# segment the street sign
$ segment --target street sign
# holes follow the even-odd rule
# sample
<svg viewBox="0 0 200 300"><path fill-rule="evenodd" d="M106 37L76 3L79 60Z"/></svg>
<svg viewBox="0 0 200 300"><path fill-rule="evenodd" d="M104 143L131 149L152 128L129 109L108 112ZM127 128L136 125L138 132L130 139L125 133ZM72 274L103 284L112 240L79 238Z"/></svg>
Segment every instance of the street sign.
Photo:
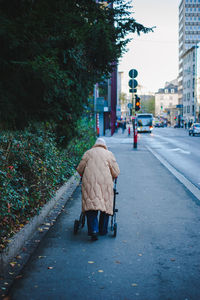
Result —
<svg viewBox="0 0 200 300"><path fill-rule="evenodd" d="M139 72L135 69L131 69L129 72L129 77L132 78L133 78L137 77L138 73Z"/></svg>
<svg viewBox="0 0 200 300"><path fill-rule="evenodd" d="M136 88L134 89L129 89L129 92L132 93L137 93L137 89Z"/></svg>
<svg viewBox="0 0 200 300"><path fill-rule="evenodd" d="M132 109L133 105L132 103L128 103L127 107L130 109Z"/></svg>
<svg viewBox="0 0 200 300"><path fill-rule="evenodd" d="M133 79L129 80L129 84L128 82L130 88L133 89L137 87L138 83L135 79Z"/></svg>

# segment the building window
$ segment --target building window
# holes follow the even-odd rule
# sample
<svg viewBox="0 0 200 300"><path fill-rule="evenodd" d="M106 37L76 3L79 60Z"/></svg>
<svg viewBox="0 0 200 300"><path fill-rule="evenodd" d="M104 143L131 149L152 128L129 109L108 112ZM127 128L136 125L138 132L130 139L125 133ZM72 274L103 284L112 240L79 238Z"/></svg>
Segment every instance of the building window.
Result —
<svg viewBox="0 0 200 300"><path fill-rule="evenodd" d="M174 89L171 89L171 93L174 93Z"/></svg>
<svg viewBox="0 0 200 300"><path fill-rule="evenodd" d="M168 89L165 89L165 93L168 93Z"/></svg>
<svg viewBox="0 0 200 300"><path fill-rule="evenodd" d="M186 113L186 106L184 106L184 113Z"/></svg>
<svg viewBox="0 0 200 300"><path fill-rule="evenodd" d="M187 106L187 113L190 113L190 106Z"/></svg>

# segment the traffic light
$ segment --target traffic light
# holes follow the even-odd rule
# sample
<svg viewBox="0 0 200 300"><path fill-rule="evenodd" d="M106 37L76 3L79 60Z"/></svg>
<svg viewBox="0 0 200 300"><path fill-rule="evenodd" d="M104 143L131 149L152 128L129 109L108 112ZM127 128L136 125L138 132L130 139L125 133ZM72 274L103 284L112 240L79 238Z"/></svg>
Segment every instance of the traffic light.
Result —
<svg viewBox="0 0 200 300"><path fill-rule="evenodd" d="M135 97L135 111L139 111L141 107L140 104L140 99L136 94Z"/></svg>

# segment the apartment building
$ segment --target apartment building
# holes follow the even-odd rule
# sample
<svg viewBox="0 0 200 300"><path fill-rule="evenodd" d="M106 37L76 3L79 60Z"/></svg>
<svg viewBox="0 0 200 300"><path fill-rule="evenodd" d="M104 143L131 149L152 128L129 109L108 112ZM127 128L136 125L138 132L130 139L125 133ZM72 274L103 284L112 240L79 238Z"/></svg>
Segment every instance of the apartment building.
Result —
<svg viewBox="0 0 200 300"><path fill-rule="evenodd" d="M159 118L163 118L167 119L170 123L171 125L175 125L178 121L179 116L178 111L178 89L177 80L173 80L172 82L166 82L164 88L160 88L156 94L155 95L155 117Z"/></svg>
<svg viewBox="0 0 200 300"><path fill-rule="evenodd" d="M200 40L200 0L181 0L179 7L179 66L178 89L178 100L180 109L179 114L182 119L181 122L185 121L183 116L191 116L191 117L196 115L196 111L192 111L197 107L191 103L186 105L186 101L185 98L190 97L190 101L196 102L192 93L189 97L189 93L188 89L192 88L193 82L192 73L186 75L186 71L185 70L189 68L188 63L189 58L190 54L187 51L197 45ZM191 82L189 87L188 85L189 79ZM185 63L187 63L187 67L184 66ZM189 67L193 68L193 64ZM190 72L193 72L192 68ZM183 111L186 110L186 112Z"/></svg>
<svg viewBox="0 0 200 300"><path fill-rule="evenodd" d="M194 122L199 119L199 88L200 90L199 83L199 68L197 65L197 61L199 66L200 52L200 50L198 46L193 46L193 47L186 51L183 56L183 118L186 123L190 122L188 121Z"/></svg>

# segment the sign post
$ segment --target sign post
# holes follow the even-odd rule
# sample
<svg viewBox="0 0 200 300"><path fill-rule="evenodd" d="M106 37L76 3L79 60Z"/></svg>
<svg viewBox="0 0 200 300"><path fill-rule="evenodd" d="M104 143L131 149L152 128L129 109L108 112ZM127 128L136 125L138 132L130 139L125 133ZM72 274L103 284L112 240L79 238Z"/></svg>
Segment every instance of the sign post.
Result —
<svg viewBox="0 0 200 300"><path fill-rule="evenodd" d="M130 88L129 91L131 94L132 92L132 107L135 107L134 98L134 93L135 95L137 91L136 86L137 88L138 82L133 78L136 78L138 74L138 71L134 69L131 69L129 72L129 77L131 78L128 83ZM132 121L133 123L133 147L136 148L137 148L137 121L136 114L135 112L135 116ZM132 116L133 114L133 109L132 111ZM136 102L136 99L135 100Z"/></svg>
<svg viewBox="0 0 200 300"><path fill-rule="evenodd" d="M137 148L137 120L136 115L135 113L134 124L134 142L133 145L134 143L134 148Z"/></svg>

